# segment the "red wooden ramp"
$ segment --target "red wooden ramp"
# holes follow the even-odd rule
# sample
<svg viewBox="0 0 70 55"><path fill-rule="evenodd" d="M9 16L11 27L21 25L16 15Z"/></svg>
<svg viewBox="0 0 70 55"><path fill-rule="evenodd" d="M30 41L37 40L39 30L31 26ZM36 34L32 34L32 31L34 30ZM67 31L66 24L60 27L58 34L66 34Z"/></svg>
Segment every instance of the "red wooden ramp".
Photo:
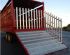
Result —
<svg viewBox="0 0 70 55"><path fill-rule="evenodd" d="M24 45L27 50L29 54L30 55L43 55L53 52L61 50L66 48L66 46L64 44L60 43L56 37L52 37L47 33L49 32L43 31L31 31L29 32L16 32L17 35L20 40L20 41L22 44L23 45Z"/></svg>

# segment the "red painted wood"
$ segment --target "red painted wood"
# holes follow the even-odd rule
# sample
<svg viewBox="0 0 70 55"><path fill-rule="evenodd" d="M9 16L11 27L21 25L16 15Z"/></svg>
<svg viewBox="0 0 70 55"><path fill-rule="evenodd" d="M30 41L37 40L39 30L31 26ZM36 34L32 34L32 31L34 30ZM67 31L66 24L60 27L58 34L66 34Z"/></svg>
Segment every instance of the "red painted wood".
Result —
<svg viewBox="0 0 70 55"><path fill-rule="evenodd" d="M18 37L16 33L15 33L18 40L18 41L22 47L25 51L25 54L28 55L29 55L27 48L25 47L23 43L21 43L21 41ZM19 49L19 51L20 51L20 50Z"/></svg>
<svg viewBox="0 0 70 55"><path fill-rule="evenodd" d="M16 17L15 13L14 4L13 0L11 0L11 10L12 18L14 23L13 24L13 30L16 29Z"/></svg>
<svg viewBox="0 0 70 55"><path fill-rule="evenodd" d="M23 29L15 30L15 32L22 32L25 31L23 32L28 31L26 32L33 31L42 31L47 29L43 28L40 28L42 29Z"/></svg>
<svg viewBox="0 0 70 55"><path fill-rule="evenodd" d="M10 5L5 7L3 11L1 13L1 27L2 31L12 30L13 28L13 22L14 24L11 14L11 8L10 10L11 6L11 3Z"/></svg>
<svg viewBox="0 0 70 55"><path fill-rule="evenodd" d="M16 26L16 19L14 6L14 1L13 3L14 0L9 1L12 3L8 6L7 7L8 3L2 11L1 14L2 17L1 20L2 21L1 24L2 31L9 32L22 31L30 31L41 30L45 30L44 21L44 17L44 13L43 13L42 12L43 16L42 14L43 18L42 19L42 24L43 26L41 28L37 29L38 28L32 29L23 29L25 30L21 29L22 30L18 29L17 31ZM43 12L44 12L44 8L44 6L38 9L41 10L43 10ZM44 5L44 2L43 4Z"/></svg>

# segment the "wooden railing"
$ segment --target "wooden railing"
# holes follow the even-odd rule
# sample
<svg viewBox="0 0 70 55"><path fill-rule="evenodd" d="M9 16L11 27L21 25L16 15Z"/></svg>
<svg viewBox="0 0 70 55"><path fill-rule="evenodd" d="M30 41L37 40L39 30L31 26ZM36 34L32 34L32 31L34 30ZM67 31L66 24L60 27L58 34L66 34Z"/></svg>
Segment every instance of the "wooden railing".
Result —
<svg viewBox="0 0 70 55"><path fill-rule="evenodd" d="M50 13L46 12L45 12L46 24L47 30L51 36L58 39L58 41L62 42L62 20L58 17Z"/></svg>
<svg viewBox="0 0 70 55"><path fill-rule="evenodd" d="M16 7L15 12L16 10L16 26L17 30L20 29L39 29L43 27L43 26L47 28L48 33L53 37L58 39L58 41L62 42L62 21L63 20L59 19L60 18L50 13L46 12L43 13L43 10L37 9L40 8L44 5L39 5L41 6L36 7L33 9L26 8ZM44 17L43 15L44 13ZM44 19L44 20L43 21L43 19ZM44 23L44 24L43 25L43 23Z"/></svg>
<svg viewBox="0 0 70 55"><path fill-rule="evenodd" d="M26 8L16 7L16 25L17 29L33 29L37 28L38 29L42 27L42 20L43 14L43 10L38 9L44 6L43 5L39 5L41 6L36 7L33 9Z"/></svg>

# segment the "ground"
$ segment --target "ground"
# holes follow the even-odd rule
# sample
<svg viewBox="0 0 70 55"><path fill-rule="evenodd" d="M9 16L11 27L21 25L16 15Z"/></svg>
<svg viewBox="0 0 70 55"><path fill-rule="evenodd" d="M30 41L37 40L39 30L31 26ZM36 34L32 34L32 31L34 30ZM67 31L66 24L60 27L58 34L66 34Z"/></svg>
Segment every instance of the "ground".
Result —
<svg viewBox="0 0 70 55"><path fill-rule="evenodd" d="M4 37L3 39L4 35L3 33L0 37L1 37L1 55L20 55L18 54L22 55L22 54L18 53L18 49L17 51L18 47L14 42L14 44L12 43L7 43L4 39ZM70 32L63 32L63 43L68 47L68 51L65 51L67 52L62 55L70 55ZM59 55L59 53L62 53L60 52L55 55ZM49 55L54 55L53 53ZM19 47L20 49L22 48L20 47ZM21 52L22 52L22 51L21 50Z"/></svg>

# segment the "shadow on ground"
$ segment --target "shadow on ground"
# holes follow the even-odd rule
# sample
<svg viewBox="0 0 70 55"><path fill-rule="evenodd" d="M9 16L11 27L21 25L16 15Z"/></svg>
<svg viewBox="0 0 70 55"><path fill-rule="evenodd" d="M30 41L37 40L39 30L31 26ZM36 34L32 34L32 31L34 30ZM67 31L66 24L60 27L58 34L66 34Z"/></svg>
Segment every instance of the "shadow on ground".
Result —
<svg viewBox="0 0 70 55"><path fill-rule="evenodd" d="M5 33L1 33L1 55L25 55L24 51L20 44L18 43L16 38L13 38L16 40L12 42L14 43L10 43L6 41L4 37L5 37ZM14 36L13 35L13 37L14 37Z"/></svg>

